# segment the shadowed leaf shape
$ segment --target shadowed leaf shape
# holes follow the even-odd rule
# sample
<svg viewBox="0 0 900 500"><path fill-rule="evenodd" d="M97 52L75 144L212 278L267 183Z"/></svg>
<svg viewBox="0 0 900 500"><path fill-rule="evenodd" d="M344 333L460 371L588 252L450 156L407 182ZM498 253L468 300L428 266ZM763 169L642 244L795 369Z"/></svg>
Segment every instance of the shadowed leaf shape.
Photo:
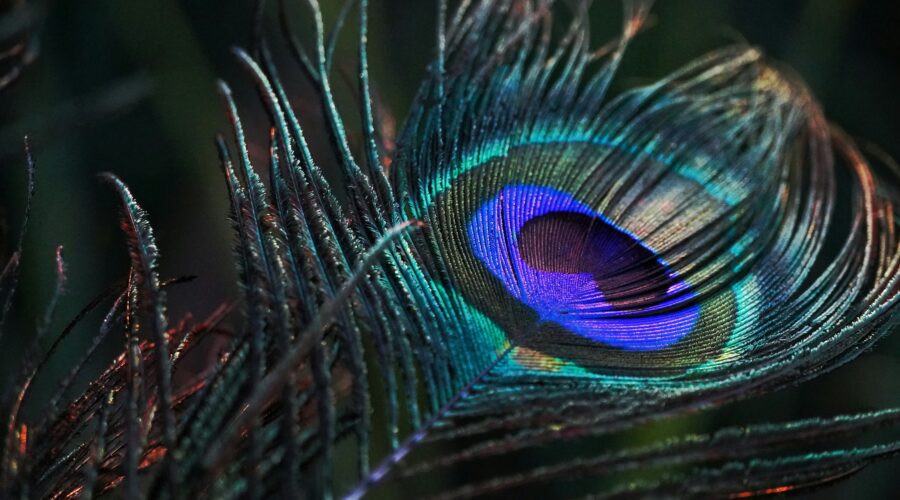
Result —
<svg viewBox="0 0 900 500"><path fill-rule="evenodd" d="M628 45L648 19L648 2L627 2L620 38L599 47L590 41L585 2L578 2L566 32L553 34L554 3L548 0L462 1L453 12L439 1L436 56L388 159L379 145L366 52L366 0L347 2L328 33L317 1L305 0L298 11L313 29L311 46L298 41L293 9L282 1L277 13L293 59L315 88L343 185L329 184L285 89L261 23L253 51L234 51L255 86L272 125L267 165L254 165L236 101L228 84L218 83L233 130L233 140L217 139L231 210L242 318L214 365L189 380L176 382L185 354L216 330L228 306L201 322L169 320L154 237L146 214L120 179L107 175L123 202L132 267L99 331L123 330L127 348L108 370L63 409L64 388L42 421L20 426L14 403L8 421L2 486L8 495L240 498L379 497L401 483L408 495L445 498L527 494L536 484L564 485L587 478L596 497L744 497L802 490L839 480L900 449L890 438L859 446L855 438L900 424L898 410L725 428L709 434L683 434L637 446L607 446L613 437L644 426L805 382L852 360L896 327L900 254L895 233L896 178L874 170L846 136L829 124L802 81L775 68L754 48L739 45L716 50L656 82L613 95L608 91ZM336 39L356 12L362 153L355 155L329 79ZM4 293L13 293L18 251L1 277ZM452 486L430 480L446 470L463 471Z"/></svg>

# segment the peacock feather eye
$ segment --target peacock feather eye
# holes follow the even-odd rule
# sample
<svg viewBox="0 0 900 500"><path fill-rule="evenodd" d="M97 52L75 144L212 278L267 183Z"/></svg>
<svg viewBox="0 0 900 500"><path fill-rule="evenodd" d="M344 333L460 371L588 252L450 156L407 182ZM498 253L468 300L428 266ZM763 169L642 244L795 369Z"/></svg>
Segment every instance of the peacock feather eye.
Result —
<svg viewBox="0 0 900 500"><path fill-rule="evenodd" d="M720 280L735 273L755 229L740 235L735 227L709 238L701 234L719 221L737 222L749 216L740 209L751 204L750 193L767 189L776 164L750 165L746 156L754 154L753 148L735 147L699 128L687 145L677 143L685 133L676 124L660 120L654 142L638 142L624 134L617 139L605 135L616 129L616 114L600 122L609 132L557 131L496 140L494 146L460 154L457 163L427 174L422 184L429 187L418 210L424 215L462 301L495 323L527 355L522 357L531 369L542 370L545 362L557 373L561 365L578 372L647 375L676 375L722 356L739 323L753 316L755 307L738 292L746 283L721 288ZM699 264L693 242L696 238L710 247L725 247L736 262ZM712 118L717 108L711 103L695 117L682 117L688 123ZM624 99L641 99L645 92L638 89Z"/></svg>
<svg viewBox="0 0 900 500"><path fill-rule="evenodd" d="M687 284L651 249L644 246L638 239L565 193L541 186L506 186L494 197L479 207L467 226L468 242L477 258L501 284L506 292L535 312L538 323L533 330L558 327L588 340L629 351L654 351L670 347L687 335L698 321L697 306L683 304L692 297ZM660 312L670 308L676 311Z"/></svg>

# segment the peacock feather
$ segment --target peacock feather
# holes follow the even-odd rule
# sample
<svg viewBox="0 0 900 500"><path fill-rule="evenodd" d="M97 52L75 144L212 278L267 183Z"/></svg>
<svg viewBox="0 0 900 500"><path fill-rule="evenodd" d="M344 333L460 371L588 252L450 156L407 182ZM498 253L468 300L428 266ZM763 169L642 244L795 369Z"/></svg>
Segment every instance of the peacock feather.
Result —
<svg viewBox="0 0 900 500"><path fill-rule="evenodd" d="M251 155L237 100L226 82L217 85L233 130L216 141L229 198L240 297L203 320L170 320L166 292L187 279L162 279L158 269L160 254L148 216L126 184L110 173L101 176L120 199L131 262L129 273L94 300L44 350L42 346L66 279L62 252L57 252L58 285L28 354L4 401L7 421L0 482L6 498L249 498L472 497L550 492L569 497L568 484L583 479L596 497L743 497L781 493L824 485L900 452L900 441L874 431L900 425L900 409L723 428L710 434L674 433L637 444L616 439L629 431L799 384L851 361L897 327L900 255L893 212L900 201L894 169L872 165L844 133L830 124L804 83L743 43L716 50L655 82L614 93L612 84L629 44L648 22L650 2L626 2L620 37L599 46L590 39L586 2L573 2L571 21L561 34L555 29L553 0L463 0L452 10L440 0L435 55L395 145L384 146L367 61L367 0L348 0L329 31L317 0L303 0L303 19L312 31L312 44L301 43L291 9L280 1L281 37L260 30L251 50L235 49L236 59L256 88L271 125L266 162ZM93 349L73 367L36 422L25 422L19 413L32 380L75 324L98 307L108 307L93 346L112 333L125 337L123 354L85 389L73 383ZM316 155L269 44L280 38L316 93L340 175L336 184ZM335 41L346 25L357 29L359 130L338 110L332 79ZM243 313L216 361L192 378L179 377L188 351L203 348L233 308ZM21 244L0 277L5 315L18 278ZM432 480L448 470L455 475L452 485ZM29 192L33 191L34 162L29 151Z"/></svg>

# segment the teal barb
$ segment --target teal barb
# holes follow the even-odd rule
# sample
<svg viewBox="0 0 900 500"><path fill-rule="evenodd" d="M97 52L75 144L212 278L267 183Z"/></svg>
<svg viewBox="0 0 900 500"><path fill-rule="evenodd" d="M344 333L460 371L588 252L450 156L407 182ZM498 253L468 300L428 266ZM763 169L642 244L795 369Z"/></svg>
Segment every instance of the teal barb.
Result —
<svg viewBox="0 0 900 500"><path fill-rule="evenodd" d="M637 448L584 447L601 439L650 423L798 384L848 363L897 326L900 256L893 213L899 202L895 178L881 179L848 138L831 126L802 82L777 70L754 48L734 45L702 57L658 82L612 95L609 88L628 45L648 18L647 2L626 2L621 37L598 48L589 40L585 2L578 2L568 31L554 36L552 0L465 0L452 12L439 1L437 53L390 157L380 148L366 58L366 0L348 1L328 35L316 0L301 1L315 31L311 52L293 35L291 11L283 2L279 13L292 56L316 89L344 185L331 186L310 149L262 29L252 53L236 50L237 59L255 84L272 123L267 165L253 165L236 103L227 84L218 85L233 126L233 142L217 140L231 205L244 322L218 363L185 388L173 382L183 354L225 314L191 328L168 321L155 241L146 216L122 181L108 177L124 203L133 264L126 284L102 328L106 333L124 308L127 353L108 371L109 390L89 389L66 411L55 409L32 435L63 435L90 421L96 430L74 451L19 444L18 406L10 413L4 491L42 491L63 496L115 492L127 497L314 498L378 496L401 481L410 496L468 497L523 492L544 484L559 488L582 479L600 497L685 496L742 497L786 492L828 483L900 451L898 441L840 447L836 441L900 423L900 409L725 429L706 435L678 435ZM359 16L359 108L364 146L355 155L328 80L337 36L355 11ZM449 469L465 471L452 486L427 479Z"/></svg>

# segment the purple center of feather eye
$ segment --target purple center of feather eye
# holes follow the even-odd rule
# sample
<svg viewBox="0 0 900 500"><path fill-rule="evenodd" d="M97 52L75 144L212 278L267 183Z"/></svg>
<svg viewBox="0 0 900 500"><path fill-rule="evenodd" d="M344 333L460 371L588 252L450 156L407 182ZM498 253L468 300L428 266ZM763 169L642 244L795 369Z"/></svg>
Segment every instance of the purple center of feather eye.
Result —
<svg viewBox="0 0 900 500"><path fill-rule="evenodd" d="M692 330L699 316L699 306L684 304L694 296L687 288L687 284L662 261L653 250L642 244L637 238L567 194L551 188L529 185L506 186L474 213L467 227L469 239L475 255L512 295L536 311L542 321L556 323L583 338L628 350L647 351L665 348L677 342Z"/></svg>

